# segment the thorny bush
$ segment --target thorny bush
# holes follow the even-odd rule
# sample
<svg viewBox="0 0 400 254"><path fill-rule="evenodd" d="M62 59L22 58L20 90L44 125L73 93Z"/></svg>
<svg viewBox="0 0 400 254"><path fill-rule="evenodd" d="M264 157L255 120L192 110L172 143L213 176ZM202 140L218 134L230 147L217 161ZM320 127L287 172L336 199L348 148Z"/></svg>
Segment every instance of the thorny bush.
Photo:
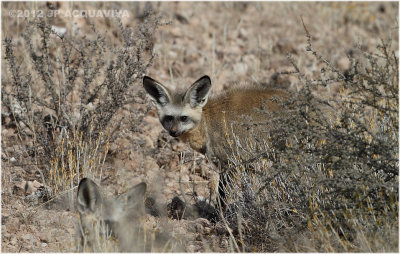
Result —
<svg viewBox="0 0 400 254"><path fill-rule="evenodd" d="M66 33L62 33L50 25L46 18L36 18L25 27L22 45L26 45L28 54L22 54L21 43L14 43L11 37L4 40L5 56L9 72L8 79L3 80L2 98L2 105L6 107L13 124L17 126L19 138L24 149L31 156L35 158L39 169L45 183L50 171L55 168L64 169L63 165L72 164L65 160L71 157L61 153L62 144L75 143L67 138L79 136L82 144L96 140L101 144L88 144L102 147L105 152L108 148L108 142L113 140L115 131L119 128L118 121L112 121L118 110L128 104L137 102L144 103L144 95L137 84L153 61L153 36L157 28L161 23L161 17L147 10L143 20L134 28L125 27L119 18L115 18L113 25L116 26L115 35L121 42L116 46L107 40L107 34L102 35L93 24L90 29L91 33L85 35L78 29L72 29ZM110 138L97 138L104 132L111 134ZM74 186L78 183L80 176L74 177ZM65 146L65 151L74 152ZM73 165L85 164L77 161ZM55 160L60 165L53 165Z"/></svg>
<svg viewBox="0 0 400 254"><path fill-rule="evenodd" d="M236 176L231 178L229 186L231 190L229 196L232 203L225 215L238 241L246 251L335 251L398 251L398 105L398 60L391 48L391 41L386 42L382 41L374 53L364 52L357 45L348 56L352 66L344 72L340 72L332 64L313 49L310 35L305 27L308 43L306 51L311 53L324 66L319 79L311 79L304 74L289 54L288 58L295 70L302 84L301 90L288 101L279 103L291 113L278 115L266 112L266 124L272 127L269 142L257 145L236 143L236 156L231 157L232 170ZM319 87L326 87L332 84L340 84L339 96L325 99L313 92Z"/></svg>

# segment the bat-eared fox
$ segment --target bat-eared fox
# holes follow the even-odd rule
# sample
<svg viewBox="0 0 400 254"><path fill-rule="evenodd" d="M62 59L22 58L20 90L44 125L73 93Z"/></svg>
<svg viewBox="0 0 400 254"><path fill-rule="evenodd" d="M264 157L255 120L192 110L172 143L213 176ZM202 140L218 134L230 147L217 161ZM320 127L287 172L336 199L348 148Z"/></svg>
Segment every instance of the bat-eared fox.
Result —
<svg viewBox="0 0 400 254"><path fill-rule="evenodd" d="M169 133L172 137L179 137L183 142L188 142L193 149L213 159L222 170L226 168L229 158L233 153L230 139L234 138L244 143L248 139L257 140L261 142L268 136L268 126L260 124L257 128L249 128L242 123L246 122L265 122L266 115L261 109L272 111L276 111L280 110L281 106L274 98L278 98L283 99L288 97L288 93L284 90L254 86L238 88L234 88L214 96L210 96L211 88L211 80L208 76L204 76L197 80L185 91L179 92L170 90L159 82L147 76L143 77L143 84L144 88L157 108L159 118L162 125ZM225 201L226 193L225 189L226 182L223 171L220 175L218 190L221 200Z"/></svg>

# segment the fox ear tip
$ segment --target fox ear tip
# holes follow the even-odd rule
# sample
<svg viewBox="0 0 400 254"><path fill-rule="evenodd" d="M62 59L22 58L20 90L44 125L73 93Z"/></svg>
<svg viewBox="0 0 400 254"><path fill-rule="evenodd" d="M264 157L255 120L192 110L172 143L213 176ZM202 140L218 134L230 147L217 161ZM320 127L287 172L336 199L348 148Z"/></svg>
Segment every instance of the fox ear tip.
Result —
<svg viewBox="0 0 400 254"><path fill-rule="evenodd" d="M145 182L141 182L141 183L136 186L138 186L143 189L146 190L147 188L147 184Z"/></svg>
<svg viewBox="0 0 400 254"><path fill-rule="evenodd" d="M207 75L205 75L201 78L204 79L209 79L211 82L211 78Z"/></svg>
<svg viewBox="0 0 400 254"><path fill-rule="evenodd" d="M211 84L211 79L208 75L204 75L195 82L194 83L194 84L201 83L207 83Z"/></svg>

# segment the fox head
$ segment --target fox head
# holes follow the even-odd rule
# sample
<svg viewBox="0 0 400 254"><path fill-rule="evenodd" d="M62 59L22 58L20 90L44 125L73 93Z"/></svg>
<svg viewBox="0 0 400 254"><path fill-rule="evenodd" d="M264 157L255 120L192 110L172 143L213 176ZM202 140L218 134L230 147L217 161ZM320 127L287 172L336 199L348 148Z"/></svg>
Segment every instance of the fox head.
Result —
<svg viewBox="0 0 400 254"><path fill-rule="evenodd" d="M191 130L197 126L201 119L202 111L203 107L206 105L211 88L211 79L207 76L203 76L195 82L183 93L172 93L163 85L159 82L147 76L143 77L143 84L144 88L154 103L157 109L160 121L163 126L169 133L172 137L177 137Z"/></svg>
<svg viewBox="0 0 400 254"><path fill-rule="evenodd" d="M107 238L108 235L112 235L119 239L120 248L127 249L127 246L131 247L131 236L140 219L145 213L144 197L146 190L146 184L143 182L133 187L125 193L115 198L104 198L99 187L95 182L88 178L85 178L80 181L77 196L77 209L80 215L80 219L82 246L86 246L93 251L98 251L102 250L99 245L100 239Z"/></svg>

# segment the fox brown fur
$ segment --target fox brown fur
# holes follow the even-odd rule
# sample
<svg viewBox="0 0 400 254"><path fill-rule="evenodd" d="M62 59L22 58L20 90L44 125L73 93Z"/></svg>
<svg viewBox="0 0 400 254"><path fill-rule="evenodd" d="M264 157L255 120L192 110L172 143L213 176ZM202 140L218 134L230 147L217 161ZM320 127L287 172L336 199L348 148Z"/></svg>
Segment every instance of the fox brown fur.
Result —
<svg viewBox="0 0 400 254"><path fill-rule="evenodd" d="M203 109L200 123L193 129L184 133L180 137L183 141L188 142L193 149L204 154L214 157L225 162L230 153L230 148L227 142L228 134L235 134L239 139L248 137L250 134L246 127L240 124L243 120L244 115L251 118L251 120L261 122L266 115L256 111L266 102L269 111L275 111L279 109L279 105L275 102L267 101L273 97L283 97L287 95L284 91L273 89L266 89L255 87L252 88L235 89L211 98ZM258 133L252 133L261 138L266 137L267 133L259 129Z"/></svg>
<svg viewBox="0 0 400 254"><path fill-rule="evenodd" d="M178 137L182 140L189 143L192 148L197 151L217 160L220 166L224 168L228 162L228 158L232 155L233 150L231 146L233 138L242 142L249 138L261 141L266 140L268 136L268 126L261 123L265 122L267 115L261 111L266 110L270 112L279 110L280 106L278 102L272 98L284 99L288 97L288 93L282 90L269 88L255 87L238 88L229 90L216 96L212 96L208 99L211 88L211 80L207 75L197 80L185 93L171 93L167 88L157 81L149 77L144 77L143 84L145 89L155 104L157 108L160 121L166 130L173 136ZM219 193L221 197L225 197L223 182L220 176ZM248 128L248 123L255 123L256 128Z"/></svg>

